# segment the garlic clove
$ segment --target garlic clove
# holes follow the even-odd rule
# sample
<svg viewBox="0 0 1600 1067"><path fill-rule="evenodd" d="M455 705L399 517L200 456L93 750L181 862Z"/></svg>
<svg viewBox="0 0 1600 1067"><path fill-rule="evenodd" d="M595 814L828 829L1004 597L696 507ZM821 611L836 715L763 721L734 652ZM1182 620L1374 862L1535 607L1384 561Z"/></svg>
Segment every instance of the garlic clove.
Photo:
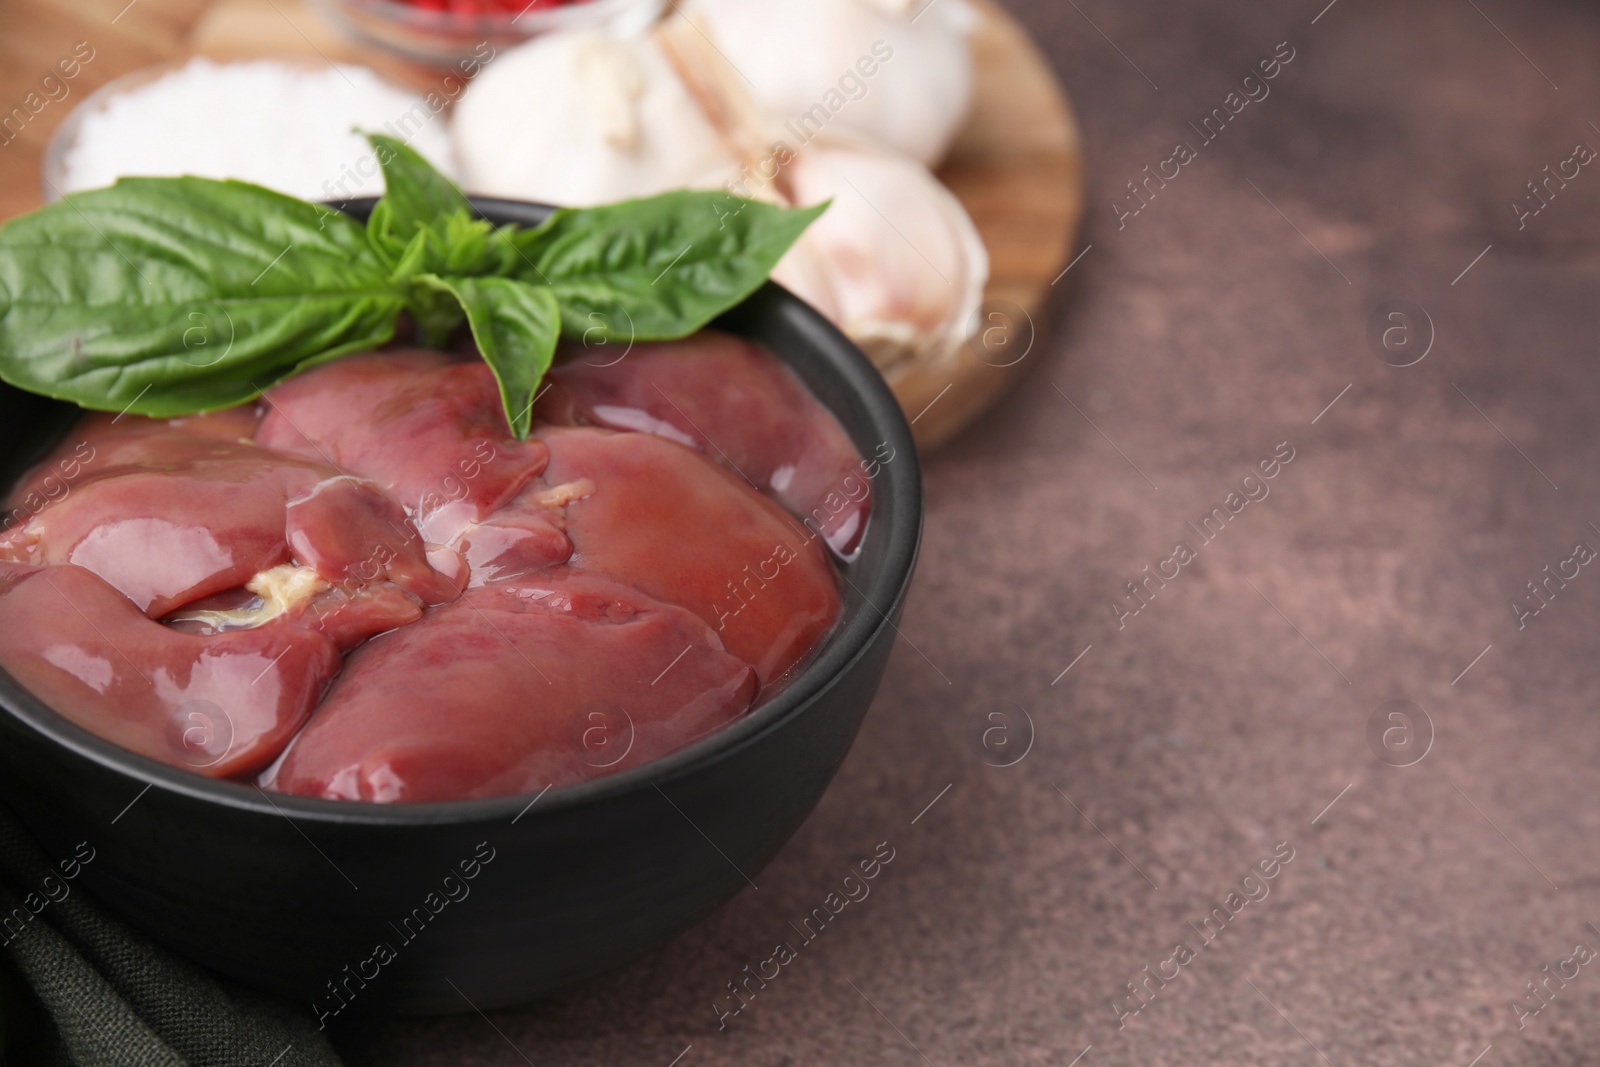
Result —
<svg viewBox="0 0 1600 1067"><path fill-rule="evenodd" d="M825 246L800 240L786 255L772 274L772 278L837 325L843 323L844 313L835 291L835 283L831 275L829 258Z"/></svg>
<svg viewBox="0 0 1600 1067"><path fill-rule="evenodd" d="M918 162L867 144L831 138L813 144L783 167L783 178L796 204L814 204L832 198L832 206L810 227L772 276L834 320L892 380L896 365L909 360L928 367L953 358L967 338L969 326L982 301L989 268L988 254L972 221L957 199Z"/></svg>
<svg viewBox="0 0 1600 1067"><path fill-rule="evenodd" d="M973 62L967 37L976 20L962 0L769 0L690 0L685 9L705 26L721 52L743 76L757 102L788 128L791 136L805 142L828 130L844 130L871 138L933 167L942 161L970 109L973 92Z"/></svg>
<svg viewBox="0 0 1600 1067"><path fill-rule="evenodd" d="M505 53L486 66L456 104L452 130L466 190L473 193L583 206L657 194L686 184L713 169L731 165L733 157L653 40L585 31L547 35Z"/></svg>
<svg viewBox="0 0 1600 1067"><path fill-rule="evenodd" d="M582 103L604 142L623 152L638 149L641 134L637 101L646 88L645 78L639 69L627 62L626 48L598 37L579 42L575 57Z"/></svg>

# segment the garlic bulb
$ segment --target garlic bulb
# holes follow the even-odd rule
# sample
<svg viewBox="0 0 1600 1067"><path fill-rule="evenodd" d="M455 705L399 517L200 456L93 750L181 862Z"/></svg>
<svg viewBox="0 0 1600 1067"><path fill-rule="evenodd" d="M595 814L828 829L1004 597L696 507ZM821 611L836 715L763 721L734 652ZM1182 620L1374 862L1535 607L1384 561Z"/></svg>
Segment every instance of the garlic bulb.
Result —
<svg viewBox="0 0 1600 1067"><path fill-rule="evenodd" d="M651 195L687 185L693 178L734 159L653 40L585 31L547 35L507 52L485 67L456 105L453 122L456 151L468 192L581 206Z"/></svg>
<svg viewBox="0 0 1600 1067"><path fill-rule="evenodd" d="M893 382L897 365L909 360L926 367L952 358L967 338L969 325L982 300L989 266L986 248L963 206L919 162L862 142L830 138L815 142L784 164L776 181L792 204L815 204L831 198L833 202L780 263L772 276L835 322Z"/></svg>
<svg viewBox="0 0 1600 1067"><path fill-rule="evenodd" d="M664 23L655 35L663 51L739 162L700 179L696 184L721 187L738 196L797 206L833 201L778 265L772 276L841 327L892 381L914 364L923 369L938 367L956 354L982 299L988 273L988 255L975 226L958 200L917 160L840 129L801 138L760 111L726 55L713 46L700 13Z"/></svg>
<svg viewBox="0 0 1600 1067"><path fill-rule="evenodd" d="M743 76L758 103L789 129L791 137L806 143L827 128L851 131L893 148L931 167L941 162L970 107L973 91L973 64L967 36L976 19L960 0L692 0L685 9L709 30L720 51Z"/></svg>
<svg viewBox="0 0 1600 1067"><path fill-rule="evenodd" d="M988 280L988 257L975 227L958 201L920 161L841 128L797 130L762 109L738 71L753 66L748 55L731 56L714 43L703 11L664 21L643 39L594 32L550 35L508 53L485 68L457 106L453 133L469 191L578 206L646 195L681 187L724 188L735 195L797 206L834 201L779 264L773 276L842 328L891 379L911 366L938 367L962 346ZM805 0L835 13L856 12L886 25L893 20L881 10L907 0ZM807 65L804 48L786 50L777 64ZM789 11L792 0L775 0L761 11ZM939 136L946 139L956 124L947 120ZM916 26L937 25L931 11ZM961 0L938 0L954 10Z"/></svg>

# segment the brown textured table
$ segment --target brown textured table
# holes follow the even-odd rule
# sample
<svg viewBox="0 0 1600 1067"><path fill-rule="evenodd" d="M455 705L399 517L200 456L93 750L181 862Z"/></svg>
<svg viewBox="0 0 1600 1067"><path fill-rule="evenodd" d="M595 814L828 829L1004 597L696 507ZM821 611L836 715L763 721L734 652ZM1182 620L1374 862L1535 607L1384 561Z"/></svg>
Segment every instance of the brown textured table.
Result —
<svg viewBox="0 0 1600 1067"><path fill-rule="evenodd" d="M750 890L660 954L586 990L514 1012L373 1024L341 1035L352 1062L390 1065L772 1065L1169 1064L1593 1064L1600 1042L1600 966L1582 966L1576 944L1600 950L1597 630L1600 575L1573 546L1600 544L1600 436L1596 429L1600 172L1572 161L1578 141L1600 149L1600 14L1578 2L1308 0L1177 5L1153 0L1015 0L1009 5L1043 43L1079 107L1091 177L1086 242L1031 353L1027 385L929 464L925 554L889 675L855 749L813 818ZM879 878L719 1031L712 1005L781 941L882 840L896 853ZM1230 93L1285 40L1294 56L1208 144L1195 129ZM1196 153L1121 227L1112 203L1181 141ZM1538 214L1519 219L1511 204L1561 167ZM1123 585L1174 568L1135 616ZM1209 543L1189 525L1231 503L1240 510ZM1240 481L1285 442L1294 455L1269 481ZM1367 335L1376 310L1400 299L1414 307ZM1271 881L1240 882L1285 842ZM1378 710L1389 700L1413 701L1408 720ZM1547 579L1547 605L1525 587Z"/></svg>
<svg viewBox="0 0 1600 1067"><path fill-rule="evenodd" d="M1579 3L1446 0L1172 4L1152 0L1010 3L1047 50L1080 110L1090 174L1087 244L1040 333L1027 385L929 464L925 553L889 675L855 749L813 818L751 890L659 955L593 988L517 1012L387 1024L355 1040L383 1065L539 1064L756 1065L1184 1064L1593 1064L1600 1052L1600 965L1564 964L1579 943L1600 951L1598 637L1600 568L1565 563L1579 540L1600 549L1600 368L1595 361L1600 278L1600 169L1567 163L1578 141L1600 149L1600 13ZM837 886L847 866L887 839L897 856L873 886L719 1031L712 1004ZM1294 56L1207 145L1195 128L1232 90L1285 40ZM1112 203L1181 141L1197 154L1121 228ZM1282 841L1294 855L1226 925L1200 923ZM1391 364L1432 348L1409 368L1380 362L1366 336L1375 308L1394 299L1421 305L1389 338ZM1546 566L1578 573L1521 631L1510 603ZM1547 166L1580 171L1521 227L1512 206ZM1172 574L1135 617L1111 609L1146 566ZM1373 744L1403 768L1379 762L1367 734L1374 712L1397 698L1414 702L1431 722L1381 719ZM1209 544L1187 524L1263 488ZM1295 455L1269 482L1239 483L1284 441ZM1525 984L1578 969L1536 1016ZM1026 730L1016 704L1036 727L1031 751L1013 766ZM1197 558L1169 563L1180 540Z"/></svg>

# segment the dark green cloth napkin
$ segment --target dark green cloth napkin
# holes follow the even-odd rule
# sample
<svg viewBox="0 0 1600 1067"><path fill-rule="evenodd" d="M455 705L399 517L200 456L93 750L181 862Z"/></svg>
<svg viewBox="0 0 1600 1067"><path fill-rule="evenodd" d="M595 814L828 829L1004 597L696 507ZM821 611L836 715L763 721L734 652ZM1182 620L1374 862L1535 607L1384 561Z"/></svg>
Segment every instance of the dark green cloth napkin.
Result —
<svg viewBox="0 0 1600 1067"><path fill-rule="evenodd" d="M108 916L86 897L78 881L62 878L61 857L47 858L7 810L0 806L0 943L0 1013L0 1045L6 1065L33 1067L340 1067L341 1061L303 1006L287 1004L224 982L204 970L165 951Z"/></svg>

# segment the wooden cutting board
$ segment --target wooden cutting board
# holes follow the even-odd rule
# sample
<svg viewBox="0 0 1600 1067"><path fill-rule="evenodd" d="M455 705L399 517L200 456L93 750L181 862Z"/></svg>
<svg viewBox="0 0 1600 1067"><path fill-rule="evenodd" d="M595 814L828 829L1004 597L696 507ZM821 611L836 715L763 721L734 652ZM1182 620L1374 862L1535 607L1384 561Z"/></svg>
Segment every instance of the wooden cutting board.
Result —
<svg viewBox="0 0 1600 1067"><path fill-rule="evenodd" d="M1084 183L1079 131L1071 106L1043 55L1018 23L990 0L972 0L982 19L974 39L976 86L973 114L938 175L970 213L990 253L991 273L977 330L954 367L903 375L891 382L924 451L946 442L982 414L1022 378L1041 351L1045 304L1066 265L1077 252L1075 242L1084 202Z"/></svg>
<svg viewBox="0 0 1600 1067"><path fill-rule="evenodd" d="M974 42L976 88L973 115L939 175L966 206L990 251L991 277L974 339L951 365L896 373L891 382L923 446L930 449L948 440L979 416L1025 374L1037 349L1045 300L1070 256L1084 200L1079 132L1070 107L1047 63L1022 28L992 0L970 0L980 16ZM95 52L58 101L47 99L14 140L0 146L0 213L7 217L39 204L39 163L50 134L77 101L108 80L141 67L197 53L221 59L308 55L366 64L399 81L434 89L439 75L347 38L298 0L81 0L69 6L53 0L9 0L0 6L0 114L22 104L52 67L84 40Z"/></svg>

